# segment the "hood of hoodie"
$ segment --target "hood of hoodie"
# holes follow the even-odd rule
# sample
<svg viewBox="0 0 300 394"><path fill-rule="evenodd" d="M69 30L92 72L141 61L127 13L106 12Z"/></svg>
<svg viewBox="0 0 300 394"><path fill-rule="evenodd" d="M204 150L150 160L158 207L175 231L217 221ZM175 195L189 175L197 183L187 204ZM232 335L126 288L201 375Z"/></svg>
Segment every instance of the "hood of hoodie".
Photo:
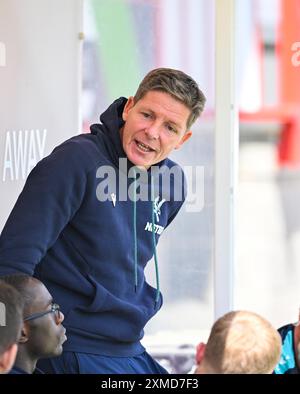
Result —
<svg viewBox="0 0 300 394"><path fill-rule="evenodd" d="M120 97L114 101L100 117L100 124L94 124L90 126L91 134L96 135L101 138L102 137L113 164L117 167L119 167L119 158L126 158L126 154L123 149L122 142L120 136L120 130L124 124L122 117L123 110L127 100L125 97Z"/></svg>

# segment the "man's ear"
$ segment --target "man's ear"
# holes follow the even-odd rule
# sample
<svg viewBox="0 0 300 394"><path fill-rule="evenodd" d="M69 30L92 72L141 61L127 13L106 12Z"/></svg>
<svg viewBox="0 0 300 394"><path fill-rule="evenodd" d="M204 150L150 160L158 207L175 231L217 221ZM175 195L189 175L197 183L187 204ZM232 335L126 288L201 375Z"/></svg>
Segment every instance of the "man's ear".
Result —
<svg viewBox="0 0 300 394"><path fill-rule="evenodd" d="M17 344L12 344L0 357L0 373L3 374L8 373L11 369L15 361L16 356L18 348Z"/></svg>
<svg viewBox="0 0 300 394"><path fill-rule="evenodd" d="M185 133L178 144L175 147L175 149L179 149L192 135L192 131L188 130L190 131L186 131Z"/></svg>
<svg viewBox="0 0 300 394"><path fill-rule="evenodd" d="M21 332L21 333L18 343L22 344L26 343L29 339L29 331L30 331L27 323L25 322L23 325Z"/></svg>
<svg viewBox="0 0 300 394"><path fill-rule="evenodd" d="M122 117L122 119L126 122L128 115L129 112L134 105L134 97L132 96L130 96L127 101L123 110Z"/></svg>
<svg viewBox="0 0 300 394"><path fill-rule="evenodd" d="M205 352L206 344L201 342L201 343L198 344L196 350L196 362L198 366L202 361L204 357Z"/></svg>

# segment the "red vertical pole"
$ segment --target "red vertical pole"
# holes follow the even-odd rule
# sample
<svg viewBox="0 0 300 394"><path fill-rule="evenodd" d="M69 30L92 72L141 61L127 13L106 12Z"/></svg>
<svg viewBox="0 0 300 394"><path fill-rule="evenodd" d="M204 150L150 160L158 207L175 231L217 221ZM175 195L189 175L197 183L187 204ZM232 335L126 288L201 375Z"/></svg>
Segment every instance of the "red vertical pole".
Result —
<svg viewBox="0 0 300 394"><path fill-rule="evenodd" d="M278 58L279 71L278 75L279 79L279 105L292 115L291 122L285 125L280 139L278 154L279 161L281 165L296 167L300 166L300 67L295 66L292 61L293 52L292 49L293 42L300 42L300 0L280 0L280 20L278 30L277 52Z"/></svg>

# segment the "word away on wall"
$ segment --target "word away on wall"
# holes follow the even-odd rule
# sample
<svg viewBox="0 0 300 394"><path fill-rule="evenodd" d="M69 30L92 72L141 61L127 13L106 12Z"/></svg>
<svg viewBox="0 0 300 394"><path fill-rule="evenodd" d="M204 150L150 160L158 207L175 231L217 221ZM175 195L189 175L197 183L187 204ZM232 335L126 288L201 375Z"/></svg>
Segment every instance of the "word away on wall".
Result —
<svg viewBox="0 0 300 394"><path fill-rule="evenodd" d="M45 128L43 131L37 130L13 131L6 131L5 150L3 166L3 181L10 180L12 181L22 179L26 179L31 170L44 156L45 145L47 132Z"/></svg>

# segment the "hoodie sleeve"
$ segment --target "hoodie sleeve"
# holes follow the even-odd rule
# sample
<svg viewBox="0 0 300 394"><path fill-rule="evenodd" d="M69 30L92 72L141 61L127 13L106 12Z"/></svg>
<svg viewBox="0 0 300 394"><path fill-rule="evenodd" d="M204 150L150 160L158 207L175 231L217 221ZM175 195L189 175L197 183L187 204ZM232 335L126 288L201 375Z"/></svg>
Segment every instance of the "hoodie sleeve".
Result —
<svg viewBox="0 0 300 394"><path fill-rule="evenodd" d="M86 173L84 168L81 148L75 142L66 142L54 150L50 155L39 162L29 175L25 185L7 221L0 238L0 276L17 272L22 272L32 275L36 266L58 238L60 233L73 216L82 202L86 186Z"/></svg>

